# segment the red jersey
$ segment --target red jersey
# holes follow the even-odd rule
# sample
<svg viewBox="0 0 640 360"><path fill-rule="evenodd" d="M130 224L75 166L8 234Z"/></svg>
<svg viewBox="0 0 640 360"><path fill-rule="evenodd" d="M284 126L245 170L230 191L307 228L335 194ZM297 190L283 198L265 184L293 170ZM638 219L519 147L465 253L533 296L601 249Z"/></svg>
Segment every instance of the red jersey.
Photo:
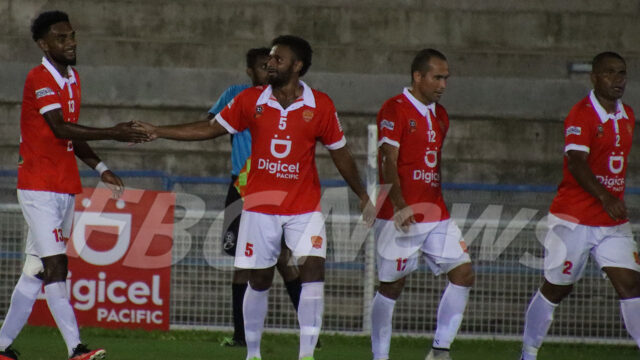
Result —
<svg viewBox="0 0 640 360"><path fill-rule="evenodd" d="M42 64L34 68L28 73L24 88L20 124L20 159L18 169L17 189L46 191L71 194L80 193L82 189L73 147L72 141L57 138L42 115L47 112L56 109L61 109L66 122L77 123L81 100L81 94L79 78L77 73L72 67L68 68L69 78L62 77L59 73L47 59L43 58Z"/></svg>
<svg viewBox="0 0 640 360"><path fill-rule="evenodd" d="M427 106L420 102L406 88L402 93L386 101L379 112L377 119L379 147L384 143L397 147L399 152L397 162L398 173L402 195L407 205L412 207L416 222L432 222L445 220L450 217L443 199L441 188L441 175L440 166L442 146L449 126L448 114L443 106L433 103ZM377 217L381 219L390 220L393 216L393 206L385 191L381 191L377 202L384 201ZM382 159L379 151L378 160L380 184L385 184L382 174Z"/></svg>
<svg viewBox="0 0 640 360"><path fill-rule="evenodd" d="M627 166L627 158L631 148L635 117L631 108L619 101L616 114L608 114L600 104L592 91L590 95L579 102L574 106L565 121L565 153L570 150L583 151L589 153L587 160L591 170L601 184L611 193L619 199L623 199L625 187L625 177ZM600 201L585 191L577 182L568 169L568 163L565 155L563 167L563 178L558 188L558 192L551 205L550 212L559 217L572 222L590 226L612 226L627 222L628 220L614 221L605 211Z"/></svg>
<svg viewBox="0 0 640 360"><path fill-rule="evenodd" d="M283 109L272 93L272 86L260 86L247 89L238 95L216 116L216 120L232 134L248 128L252 136L251 157L251 171L247 182L244 209L262 213L278 215L294 215L320 210L320 185L315 162L315 147L318 140L331 150L339 149L347 144L333 102L326 94L309 88L304 82L299 82L303 88L303 95L287 108Z"/></svg>

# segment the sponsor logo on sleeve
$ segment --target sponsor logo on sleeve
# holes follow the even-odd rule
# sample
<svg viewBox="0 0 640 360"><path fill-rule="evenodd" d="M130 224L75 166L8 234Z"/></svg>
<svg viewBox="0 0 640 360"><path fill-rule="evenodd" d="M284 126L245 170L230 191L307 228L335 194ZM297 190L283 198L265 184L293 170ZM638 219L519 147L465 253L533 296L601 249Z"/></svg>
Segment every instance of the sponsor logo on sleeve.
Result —
<svg viewBox="0 0 640 360"><path fill-rule="evenodd" d="M564 136L575 135L580 136L581 134L581 127L575 126L569 126L566 130L566 135Z"/></svg>
<svg viewBox="0 0 640 360"><path fill-rule="evenodd" d="M39 99L46 96L53 95L55 94L53 90L47 87L43 88L42 88L35 91L36 99Z"/></svg>
<svg viewBox="0 0 640 360"><path fill-rule="evenodd" d="M395 126L394 122L384 119L383 119L380 124L380 128L383 129L388 129L392 131L394 130L394 126Z"/></svg>
<svg viewBox="0 0 640 360"><path fill-rule="evenodd" d="M338 114L339 113L335 112L335 118L340 132L343 132L343 129L341 123L339 119Z"/></svg>

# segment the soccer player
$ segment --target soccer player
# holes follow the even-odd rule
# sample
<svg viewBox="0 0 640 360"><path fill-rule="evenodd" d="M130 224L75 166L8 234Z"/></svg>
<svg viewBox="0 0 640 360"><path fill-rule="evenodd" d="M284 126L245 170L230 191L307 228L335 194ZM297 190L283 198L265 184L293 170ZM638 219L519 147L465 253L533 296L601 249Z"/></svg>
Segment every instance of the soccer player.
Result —
<svg viewBox="0 0 640 360"><path fill-rule="evenodd" d="M553 311L572 290L573 286L582 276L590 253L610 280L620 298L621 313L628 331L640 347L640 260L637 243L633 239L623 196L625 188L625 175L627 168L627 158L631 148L635 118L632 109L621 101L625 88L627 76L625 60L618 54L613 52L603 52L594 57L590 76L593 88L589 95L574 105L565 121L565 139L563 177L551 206L548 221L549 229L545 240L544 281L538 292L533 297L526 312L522 356L524 360L536 359L538 351L553 319Z"/></svg>
<svg viewBox="0 0 640 360"><path fill-rule="evenodd" d="M112 188L116 197L124 190L123 182L100 159L87 144L87 140L110 139L129 142L140 142L149 139L146 133L132 128L130 123L122 123L110 128L96 128L77 125L81 99L80 79L76 70L70 67L76 63L76 46L75 33L66 14L59 11L42 12L33 22L31 29L33 39L44 53L42 64L32 69L27 76L24 88L20 124L21 133L17 191L20 205L29 229L26 242L26 258L23 271L12 295L11 304L0 331L0 360L17 359L16 351L10 346L28 319L35 300L44 283L46 301L67 346L70 359L75 360L103 359L106 353L104 349L89 350L81 341L75 316L68 298L66 245L70 234L74 211L74 195L82 190L75 156L100 173L101 180Z"/></svg>
<svg viewBox="0 0 640 360"><path fill-rule="evenodd" d="M474 274L461 232L455 223L451 220L443 199L441 189L441 150L449 125L449 119L445 108L438 103L445 90L449 72L447 60L441 52L433 49L423 49L415 57L411 66L412 85L385 102L378 114L378 157L381 188L389 191L381 191L377 203L383 202L374 227L377 249L377 265L380 284L372 303L372 351L375 360L388 359L392 328L392 319L395 303L404 288L406 276L417 269L420 253L435 275L446 273L449 281L440 302L437 315L437 326L432 348L425 359L450 359L449 350L460 326L471 286L474 282Z"/></svg>
<svg viewBox="0 0 640 360"><path fill-rule="evenodd" d="M359 198L365 221L372 222L375 210L360 180L356 166L348 148L333 102L326 94L311 88L300 79L311 66L312 49L307 41L296 36L284 35L273 40L267 68L269 85L249 88L241 93L211 121L154 128L148 124L140 124L157 137L179 140L199 140L212 138L229 133L233 134L248 128L252 134L251 166L240 224L235 264L239 268L251 269L243 306L248 360L261 359L260 344L268 302L268 292L273 280L274 268L281 250L281 238L284 233L286 245L298 261L302 284L298 312L300 331L299 359L313 359L314 350L321 327L324 302L324 267L327 245L323 216L320 210L320 186L314 157L316 142L320 141L327 148L336 167Z"/></svg>
<svg viewBox="0 0 640 360"><path fill-rule="evenodd" d="M251 135L248 128L231 136L232 146L231 154L232 162L231 183L229 187L225 203L223 226L223 249L228 255L235 256L238 232L243 201L235 185L239 175L243 175L239 182L238 186L246 186L246 177L250 171ZM234 327L233 337L224 337L221 346L246 346L242 308L243 300L249 278L250 270L236 268L233 273L232 288L232 304ZM254 86L267 85L267 63L269 59L270 48L263 47L251 49L246 53L246 72ZM282 277L289 296L297 311L301 285L296 266L289 266L291 251L284 246L280 255L276 267ZM220 97L207 114L207 120L211 120L230 102L241 92L251 86L242 84L229 87Z"/></svg>

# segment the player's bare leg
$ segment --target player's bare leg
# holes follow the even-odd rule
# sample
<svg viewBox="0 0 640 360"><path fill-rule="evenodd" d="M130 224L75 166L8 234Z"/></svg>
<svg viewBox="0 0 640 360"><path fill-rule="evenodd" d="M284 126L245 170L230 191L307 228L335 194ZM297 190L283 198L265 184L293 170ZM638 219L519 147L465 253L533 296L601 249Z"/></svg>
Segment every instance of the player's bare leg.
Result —
<svg viewBox="0 0 640 360"><path fill-rule="evenodd" d="M470 263L464 263L450 270L447 274L449 282L440 300L437 316L437 325L432 348L427 356L427 360L436 359L450 359L449 351L451 344L455 338L461 324L468 300L470 289L473 285L475 281L475 274Z"/></svg>
<svg viewBox="0 0 640 360"><path fill-rule="evenodd" d="M300 346L299 359L313 358L314 351L321 329L324 306L324 293L325 259L317 256L307 256L299 259L300 278L302 286L298 311L298 317L300 328Z"/></svg>
<svg viewBox="0 0 640 360"><path fill-rule="evenodd" d="M404 277L392 282L380 282L378 290L372 301L371 315L372 324L371 339L373 356L375 360L379 360L388 359L389 355L392 327L392 319L395 303L401 294L405 284L406 277Z"/></svg>
<svg viewBox="0 0 640 360"><path fill-rule="evenodd" d="M640 348L640 273L626 268L610 267L604 267L603 270L607 275L620 298L621 312L627 330L634 339Z"/></svg>
<svg viewBox="0 0 640 360"><path fill-rule="evenodd" d="M295 264L291 262L292 254L291 250L286 245L283 238L282 248L276 267L282 278L290 299L296 311L298 310L301 288L301 284L299 270Z"/></svg>
<svg viewBox="0 0 640 360"><path fill-rule="evenodd" d="M530 303L525 316L525 325L523 339L523 346L522 359L527 360L535 360L539 349L548 331L553 319L553 314L560 302L570 294L573 289L573 285L559 285L553 284L545 279L538 292L535 294Z"/></svg>

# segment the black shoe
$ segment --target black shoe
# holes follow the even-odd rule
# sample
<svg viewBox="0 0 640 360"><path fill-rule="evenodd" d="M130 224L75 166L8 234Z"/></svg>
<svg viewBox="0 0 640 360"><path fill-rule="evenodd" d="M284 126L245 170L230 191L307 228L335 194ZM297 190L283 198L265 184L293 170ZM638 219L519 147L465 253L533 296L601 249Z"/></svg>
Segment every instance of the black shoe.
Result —
<svg viewBox="0 0 640 360"><path fill-rule="evenodd" d="M17 360L20 353L16 350L11 347L11 345L4 350L5 351L0 351L0 360Z"/></svg>
<svg viewBox="0 0 640 360"><path fill-rule="evenodd" d="M318 337L317 343L315 347L316 350L321 350L322 348L322 344L319 338Z"/></svg>
<svg viewBox="0 0 640 360"><path fill-rule="evenodd" d="M79 344L76 348L74 348L73 353L69 358L69 360L101 360L106 359L106 351L103 349L89 350L85 344Z"/></svg>

